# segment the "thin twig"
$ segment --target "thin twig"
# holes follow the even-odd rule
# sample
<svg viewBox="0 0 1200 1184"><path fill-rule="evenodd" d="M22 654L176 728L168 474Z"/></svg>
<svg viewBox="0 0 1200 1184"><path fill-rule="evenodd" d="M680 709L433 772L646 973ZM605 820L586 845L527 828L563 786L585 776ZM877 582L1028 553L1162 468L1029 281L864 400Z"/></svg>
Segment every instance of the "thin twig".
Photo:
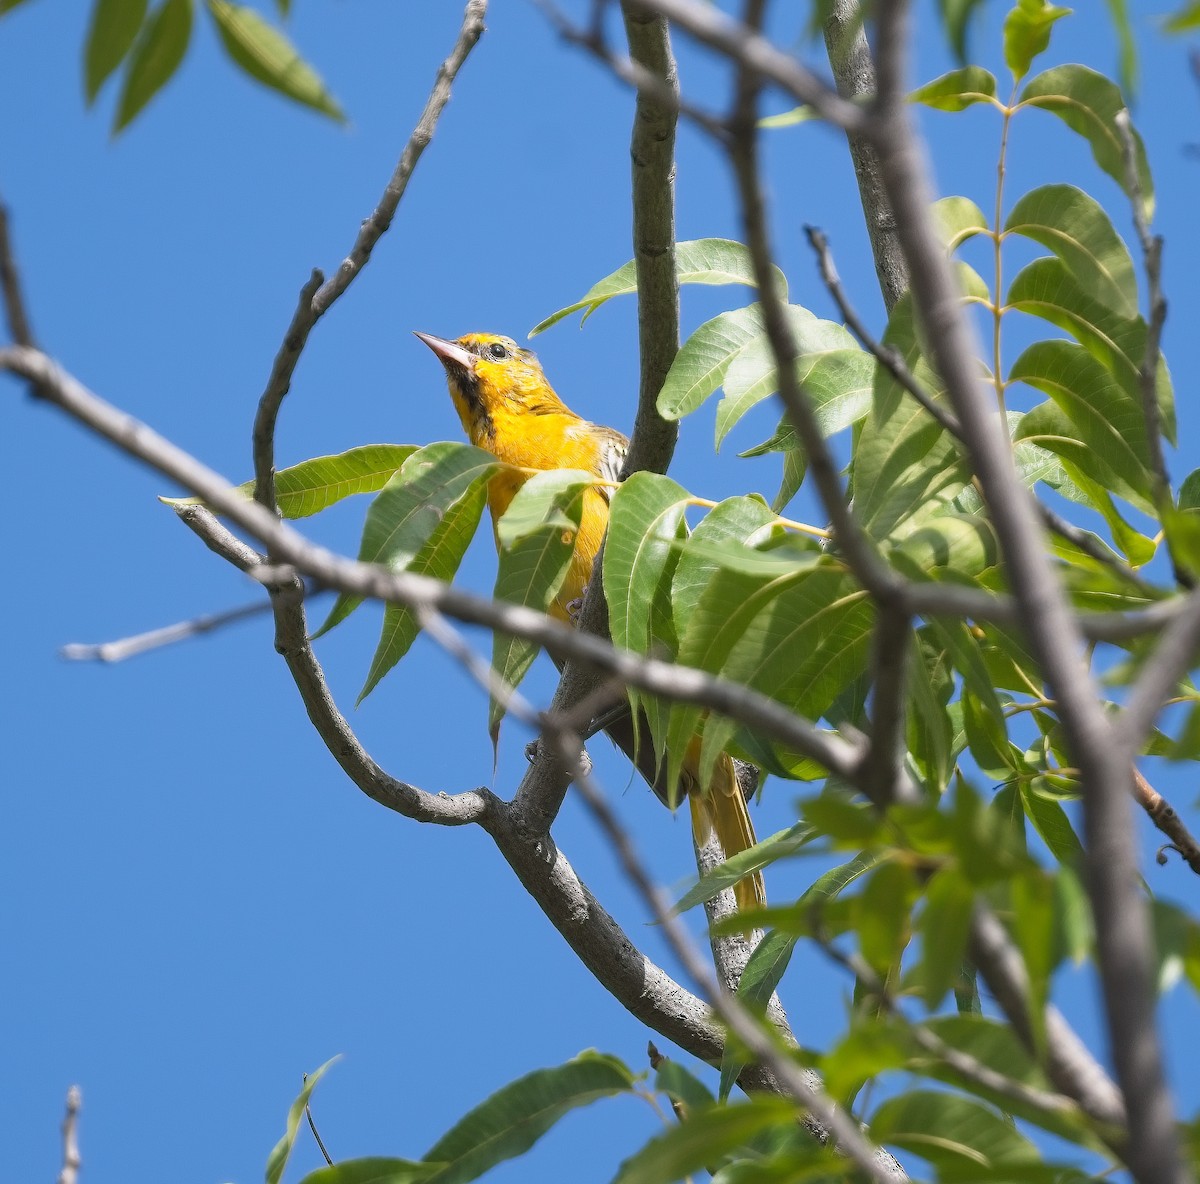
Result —
<svg viewBox="0 0 1200 1184"><path fill-rule="evenodd" d="M77 1128L78 1116L81 1106L81 1089L76 1085L72 1085L67 1092L65 1116L61 1128L63 1143L63 1160L57 1184L76 1184L81 1163L77 1137Z"/></svg>
<svg viewBox="0 0 1200 1184"><path fill-rule="evenodd" d="M310 1105L306 1102L305 1107L305 1114L310 1130L327 1165L333 1167L333 1162L318 1131L312 1114ZM304 1083L307 1084L307 1073L304 1076Z"/></svg>
<svg viewBox="0 0 1200 1184"><path fill-rule="evenodd" d="M461 67L484 31L487 0L468 0L458 36L451 52L439 68L432 90L419 120L407 143L378 205L362 225L351 250L334 275L324 283L313 298L312 307L315 319L321 317L342 294L369 260L374 246L389 227L412 174L423 152L430 142L441 114L450 98L452 85Z"/></svg>
<svg viewBox="0 0 1200 1184"><path fill-rule="evenodd" d="M260 599L251 603L217 613L200 615L191 619L123 638L97 644L69 643L61 647L59 654L62 658L73 661L97 661L105 663L114 663L223 628L233 623L269 612L271 608L270 601Z"/></svg>
<svg viewBox="0 0 1200 1184"><path fill-rule="evenodd" d="M21 282L9 231L9 210L0 200L0 292L3 298L10 335L13 342L19 345L32 347L36 346L25 305Z"/></svg>
<svg viewBox="0 0 1200 1184"><path fill-rule="evenodd" d="M1133 773L1133 791L1135 799L1145 811L1155 826L1172 841L1164 846L1177 852L1196 874L1200 874L1200 844L1191 833L1178 813L1162 795L1156 791L1135 766ZM1161 848L1157 859L1160 865L1167 861Z"/></svg>
<svg viewBox="0 0 1200 1184"><path fill-rule="evenodd" d="M879 342L868 330L849 301L840 280L826 234L817 227L808 224L804 228L807 239L817 257L820 274L847 327L865 349L890 373L894 380L918 402L943 428L955 437L961 439L962 429L954 415L935 401L931 394L919 383L898 351Z"/></svg>
<svg viewBox="0 0 1200 1184"><path fill-rule="evenodd" d="M277 512L274 457L274 440L277 417L283 400L288 393L295 368L317 317L313 307L313 297L323 282L323 274L315 269L301 290L296 310L273 364L269 379L257 406L252 433L252 453L256 500L273 513Z"/></svg>

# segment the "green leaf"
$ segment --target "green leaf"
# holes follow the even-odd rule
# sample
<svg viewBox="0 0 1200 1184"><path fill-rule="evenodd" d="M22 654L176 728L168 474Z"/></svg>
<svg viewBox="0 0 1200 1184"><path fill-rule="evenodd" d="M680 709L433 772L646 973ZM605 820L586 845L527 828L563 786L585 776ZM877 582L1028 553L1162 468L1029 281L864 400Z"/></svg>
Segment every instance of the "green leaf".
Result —
<svg viewBox="0 0 1200 1184"><path fill-rule="evenodd" d="M658 1092L666 1093L675 1101L693 1110L711 1105L716 1102L710 1090L698 1079L677 1061L663 1058L655 1071L655 1087Z"/></svg>
<svg viewBox="0 0 1200 1184"><path fill-rule="evenodd" d="M315 1170L304 1177L301 1184L422 1184L439 1170L437 1165L390 1158L364 1158L344 1161Z"/></svg>
<svg viewBox="0 0 1200 1184"><path fill-rule="evenodd" d="M313 515L349 496L378 491L390 480L417 448L410 445L364 445L340 454L318 457L278 471L276 475L277 506L285 519L297 519ZM161 498L160 502L172 506L203 505L201 498ZM249 499L254 496L255 482L251 480L238 486L238 491Z"/></svg>
<svg viewBox="0 0 1200 1184"><path fill-rule="evenodd" d="M1020 784L1020 796L1025 813L1049 850L1060 863L1068 865L1076 864L1082 856L1082 845L1065 811L1059 802L1038 792L1026 781Z"/></svg>
<svg viewBox="0 0 1200 1184"><path fill-rule="evenodd" d="M927 789L936 795L944 791L950 780L958 752L954 742L955 730L947 706L954 688L954 680L943 647L935 646L927 629L915 633L916 644L907 679L911 705L907 715L906 730L909 752L919 771Z"/></svg>
<svg viewBox="0 0 1200 1184"><path fill-rule="evenodd" d="M761 841L751 847L729 858L702 876L694 887L682 896L672 910L677 915L715 897L747 876L766 867L780 859L791 857L808 845L815 836L815 830L805 822L800 822Z"/></svg>
<svg viewBox="0 0 1200 1184"><path fill-rule="evenodd" d="M459 442L433 443L413 452L384 486L367 511L358 557L361 562L382 564L394 571L405 570L434 535L445 528L447 513L488 479L501 465L491 453ZM347 617L361 602L361 598L342 594L315 636L321 636Z"/></svg>
<svg viewBox="0 0 1200 1184"><path fill-rule="evenodd" d="M1064 426L1036 408L1021 419L1017 438L1028 438L1077 465L1088 477L1151 513L1151 481L1145 422L1140 402L1132 398L1088 351L1073 342L1052 340L1035 343L1018 358L1010 371L1009 382L1021 381L1046 393L1070 422L1066 439L1056 439L1049 433Z"/></svg>
<svg viewBox="0 0 1200 1184"><path fill-rule="evenodd" d="M761 312L757 304L720 314L700 326L682 345L675 357L657 399L657 410L667 419L679 419L697 409L722 383L729 365L746 343L762 332Z"/></svg>
<svg viewBox="0 0 1200 1184"><path fill-rule="evenodd" d="M755 1015L765 1015L767 1007L785 972L792 956L798 938L776 931L766 934L751 953L737 986L735 994ZM739 1053L736 1040L727 1039L723 1050L718 1098L725 1101L746 1063Z"/></svg>
<svg viewBox="0 0 1200 1184"><path fill-rule="evenodd" d="M1013 208L1005 224L1005 232L1021 234L1044 245L1058 256L1083 290L1125 318L1135 318L1138 312L1137 281L1129 251L1100 205L1090 196L1072 185L1054 184L1040 187L1024 195Z"/></svg>
<svg viewBox="0 0 1200 1184"><path fill-rule="evenodd" d="M758 121L758 127L762 129L776 129L793 126L819 118L815 109L807 105L801 105L784 112L762 117Z"/></svg>
<svg viewBox="0 0 1200 1184"><path fill-rule="evenodd" d="M1050 69L1032 78L1022 91L1020 103L1050 111L1088 141L1097 164L1132 198L1127 184L1121 139L1114 121L1117 114L1126 108L1119 87L1103 75L1075 63ZM1138 132L1131 127L1135 150L1135 163L1147 221L1152 218L1154 207L1154 190L1144 146Z"/></svg>
<svg viewBox="0 0 1200 1184"><path fill-rule="evenodd" d="M756 286L751 258L746 247L731 240L713 238L676 243L676 261L677 279L680 284L694 283L710 285L741 284L751 287ZM533 328L528 336L535 336L577 311L582 311L581 325L601 306L613 297L637 292L636 261L631 261L597 283L578 301L552 314ZM776 268L779 294L786 299L786 280Z"/></svg>
<svg viewBox="0 0 1200 1184"><path fill-rule="evenodd" d="M1191 472L1181 485L1177 505L1179 510L1184 511L1200 509L1200 468Z"/></svg>
<svg viewBox="0 0 1200 1184"><path fill-rule="evenodd" d="M1130 397L1141 403L1140 369L1145 355L1147 332L1145 321L1140 315L1130 318L1122 316L1081 286L1058 257L1044 257L1034 261L1021 270L1013 280L1006 297L1006 306L1044 319L1068 332L1110 371ZM1176 441L1174 399L1170 376L1165 362L1160 355L1157 380L1158 401L1164 436L1173 445Z"/></svg>
<svg viewBox="0 0 1200 1184"><path fill-rule="evenodd" d="M1038 1042L1042 1040L1045 1005L1049 997L1051 975L1059 959L1055 941L1056 931L1054 881L1039 868L1028 868L1012 879L1010 886L1012 905L1012 932L1026 964L1029 975L1030 1014Z"/></svg>
<svg viewBox="0 0 1200 1184"><path fill-rule="evenodd" d="M613 1184L669 1184L717 1163L724 1157L738 1150L753 1136L770 1129L795 1124L797 1113L795 1105L783 1099L757 1093L752 1100L729 1105L717 1105L693 1112L687 1122L672 1126L622 1163Z"/></svg>
<svg viewBox="0 0 1200 1184"><path fill-rule="evenodd" d="M909 96L910 101L920 103L933 108L946 111L960 111L971 105L982 102L996 102L996 79L990 72L978 66L966 66L941 76L911 92Z"/></svg>
<svg viewBox="0 0 1200 1184"><path fill-rule="evenodd" d="M978 579L998 563L997 542L990 522L979 517L947 513L931 519L886 550L889 560L915 580L949 580Z"/></svg>
<svg viewBox="0 0 1200 1184"><path fill-rule="evenodd" d="M495 526L500 559L493 598L546 612L556 597L570 568L582 515L585 491L593 487L593 479L585 472L561 469L536 474L522 485ZM526 639L513 637L496 631L493 638L493 670L508 687L518 687L538 654L539 645ZM489 708L489 732L495 742L505 710L493 696Z"/></svg>
<svg viewBox="0 0 1200 1184"><path fill-rule="evenodd" d="M487 495L486 476L473 481L443 505L435 508L441 515L415 553L402 566L404 570L449 583L456 572L480 522ZM380 637L356 705L360 705L380 681L408 652L421 628L416 611L406 605L388 603L384 605L383 621ZM398 570L397 561L389 565Z"/></svg>
<svg viewBox="0 0 1200 1184"><path fill-rule="evenodd" d="M795 306L790 306L792 327L798 350L795 373L813 407L825 434L833 434L864 416L869 408L875 368L875 359L860 348L844 327L818 318ZM778 378L770 345L764 334L748 343L730 363L724 379L725 395L718 406L714 442L718 449L729 431L751 408L778 390Z"/></svg>
<svg viewBox="0 0 1200 1184"><path fill-rule="evenodd" d="M25 0L0 0L0 16L3 16L25 2Z"/></svg>
<svg viewBox="0 0 1200 1184"><path fill-rule="evenodd" d="M861 952L864 958L882 980L889 981L898 969L904 950L909 942L911 912L918 891L913 871L908 866L897 861L883 863L872 875L863 890L858 928Z"/></svg>
<svg viewBox="0 0 1200 1184"><path fill-rule="evenodd" d="M95 0L85 46L84 67L84 86L87 105L91 106L104 83L125 58L132 46L142 25L148 7L147 0Z"/></svg>
<svg viewBox="0 0 1200 1184"><path fill-rule="evenodd" d="M206 0L208 9L214 20L222 43L231 60L251 77L299 104L312 108L340 122L346 121L344 114L317 74L301 57L285 35L270 25L254 9L222 0Z"/></svg>
<svg viewBox="0 0 1200 1184"><path fill-rule="evenodd" d="M866 665L874 612L862 591L842 573L818 569L777 578L763 585L761 580L723 569L716 572L701 596L681 638L678 659L682 665L695 666L748 685L783 702L803 716L816 720ZM737 723L715 715L704 722L700 764L702 779L738 730ZM698 713L687 705L673 705L668 728L667 751L672 762L699 728Z"/></svg>
<svg viewBox="0 0 1200 1184"><path fill-rule="evenodd" d="M947 37L956 57L960 62L964 62L967 56L967 36L970 22L975 11L984 0L938 0L938 6Z"/></svg>
<svg viewBox="0 0 1200 1184"><path fill-rule="evenodd" d="M309 1100L317 1084L324 1073L338 1058L334 1057L327 1061L312 1073L307 1075L302 1089L289 1109L285 1133L273 1149L268 1159L266 1169L266 1184L278 1184L282 1177Z"/></svg>
<svg viewBox="0 0 1200 1184"><path fill-rule="evenodd" d="M615 1057L589 1050L557 1067L538 1070L506 1085L456 1123L423 1157L426 1163L439 1165L439 1171L427 1178L433 1184L462 1184L474 1180L498 1164L527 1152L564 1114L598 1099L632 1091L636 1079L626 1066Z"/></svg>
<svg viewBox="0 0 1200 1184"><path fill-rule="evenodd" d="M916 984L929 1011L934 1011L941 1003L946 994L959 980L968 942L975 895L974 888L957 868L947 867L935 873L926 887L924 904L919 923L922 938L920 962L917 967Z"/></svg>
<svg viewBox="0 0 1200 1184"><path fill-rule="evenodd" d="M896 540L939 513L959 495L970 479L972 470L953 439L930 414L907 393L884 367L875 368L874 404L862 427L852 469L853 503L862 524L873 538ZM910 295L904 295L893 310L883 342L899 351L915 378L936 401L945 403L941 381L922 356Z"/></svg>
<svg viewBox="0 0 1200 1184"><path fill-rule="evenodd" d="M990 226L986 217L976 203L966 197L949 196L940 199L934 203L933 210L936 223L948 253L952 253L964 242L977 235L990 233Z"/></svg>
<svg viewBox="0 0 1200 1184"><path fill-rule="evenodd" d="M1003 27L1003 40L1005 61L1012 72L1015 82L1019 82L1027 73L1033 59L1047 49L1053 24L1058 20L1071 13L1070 9L1054 5L1042 0L1017 0L1016 6L1006 15Z"/></svg>
<svg viewBox="0 0 1200 1184"><path fill-rule="evenodd" d="M612 643L640 654L650 653L660 641L673 650L675 641L670 606L671 577L680 556L680 543L687 533L684 515L691 496L683 487L661 474L645 471L630 475L613 496L603 558L605 586ZM639 707L645 712L656 741L662 735L665 705L629 689L629 695L636 714Z"/></svg>
<svg viewBox="0 0 1200 1184"><path fill-rule="evenodd" d="M113 127L114 135L131 122L175 73L184 57L190 40L193 19L192 0L165 0L145 21L129 56Z"/></svg>
<svg viewBox="0 0 1200 1184"><path fill-rule="evenodd" d="M1138 67L1136 46L1130 21L1126 0L1107 0L1113 24L1118 36L1119 54L1119 64L1118 71L1122 90L1132 97L1136 92Z"/></svg>
<svg viewBox="0 0 1200 1184"><path fill-rule="evenodd" d="M984 1167L996 1164L1016 1165L1037 1164L1038 1156L1036 1148L1005 1119L991 1109L970 1099L943 1092L914 1090L883 1102L871 1118L869 1127L873 1140L917 1154L939 1168L939 1173L956 1171L971 1165Z"/></svg>
<svg viewBox="0 0 1200 1184"><path fill-rule="evenodd" d="M1162 26L1165 33L1181 33L1200 27L1200 0L1192 0L1174 13Z"/></svg>

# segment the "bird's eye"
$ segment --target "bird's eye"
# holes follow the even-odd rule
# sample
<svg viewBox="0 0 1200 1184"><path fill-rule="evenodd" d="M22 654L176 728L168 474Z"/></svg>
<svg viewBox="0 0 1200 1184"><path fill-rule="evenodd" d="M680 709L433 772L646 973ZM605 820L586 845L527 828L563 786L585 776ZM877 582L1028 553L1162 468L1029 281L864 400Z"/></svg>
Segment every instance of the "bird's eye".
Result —
<svg viewBox="0 0 1200 1184"><path fill-rule="evenodd" d="M488 346L488 352L493 359L498 361L506 359L509 355L507 349L502 343L494 342Z"/></svg>

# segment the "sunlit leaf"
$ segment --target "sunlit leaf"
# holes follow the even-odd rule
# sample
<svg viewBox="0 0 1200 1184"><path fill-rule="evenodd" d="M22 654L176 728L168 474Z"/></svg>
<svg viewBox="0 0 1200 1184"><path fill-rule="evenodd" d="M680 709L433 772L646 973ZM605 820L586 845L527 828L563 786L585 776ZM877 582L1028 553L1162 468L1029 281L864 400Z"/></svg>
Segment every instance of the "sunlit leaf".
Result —
<svg viewBox="0 0 1200 1184"><path fill-rule="evenodd" d="M962 63L967 57L967 36L971 20L976 10L981 7L983 0L938 0L938 7L948 39L957 59Z"/></svg>
<svg viewBox="0 0 1200 1184"><path fill-rule="evenodd" d="M781 859L790 857L801 851L814 838L815 830L805 822L798 823L765 839L729 858L703 875L695 886L682 896L672 911L681 913L715 897L753 872L758 871Z"/></svg>
<svg viewBox="0 0 1200 1184"><path fill-rule="evenodd" d="M1136 45L1128 11L1127 0L1107 0L1112 22L1117 33L1119 49L1119 63L1118 72L1122 90L1132 97L1136 93L1138 67Z"/></svg>
<svg viewBox="0 0 1200 1184"><path fill-rule="evenodd" d="M667 419L679 419L697 409L721 384L730 363L745 344L761 332L761 312L756 304L722 313L703 324L689 336L675 356L657 401L658 412Z"/></svg>
<svg viewBox="0 0 1200 1184"><path fill-rule="evenodd" d="M84 87L87 104L91 106L104 83L125 58L132 47L144 20L148 5L146 0L95 0L88 31L84 54Z"/></svg>
<svg viewBox="0 0 1200 1184"><path fill-rule="evenodd" d="M1024 195L1013 208L1005 224L1005 233L1016 233L1034 239L1055 253L1084 291L1125 318L1136 318L1138 310L1138 291L1132 260L1126 247L1099 203L1080 189L1070 185L1055 184L1039 187Z"/></svg>
<svg viewBox="0 0 1200 1184"><path fill-rule="evenodd" d="M270 1154L266 1168L266 1184L278 1184L282 1177L292 1150L302 1120L311 1095L323 1074L338 1057L334 1057L306 1076L303 1087L289 1109L285 1132Z"/></svg>
<svg viewBox="0 0 1200 1184"><path fill-rule="evenodd" d="M214 20L222 43L231 60L251 77L298 103L318 111L340 122L344 121L344 114L315 71L302 58L285 35L270 25L254 9L224 0L206 0L208 9Z"/></svg>
<svg viewBox="0 0 1200 1184"><path fill-rule="evenodd" d="M1167 19L1162 25L1164 32L1175 33L1187 32L1200 26L1200 0L1193 0L1193 2L1186 3Z"/></svg>
<svg viewBox="0 0 1200 1184"><path fill-rule="evenodd" d="M1071 13L1070 9L1051 4L1044 0L1018 0L1005 19L1003 27L1003 43L1005 60L1017 83L1027 74L1033 58L1047 50L1053 23Z"/></svg>
<svg viewBox="0 0 1200 1184"><path fill-rule="evenodd" d="M176 72L185 55L190 39L193 18L192 0L165 0L145 21L129 55L113 126L114 134L128 125Z"/></svg>
<svg viewBox="0 0 1200 1184"><path fill-rule="evenodd" d="M300 1184L422 1184L439 1170L439 1165L389 1158L377 1158L373 1157L343 1161L320 1168L304 1177Z"/></svg>
<svg viewBox="0 0 1200 1184"><path fill-rule="evenodd" d="M935 220L947 251L952 253L964 242L977 235L990 233L990 224L978 205L968 198L959 196L948 196L935 201L933 209Z"/></svg>
<svg viewBox="0 0 1200 1184"><path fill-rule="evenodd" d="M937 1009L948 991L952 989L960 976L968 942L975 896L975 890L957 868L947 867L935 873L926 886L924 901L919 923L922 936L921 957L916 973L916 983L930 1012Z"/></svg>
<svg viewBox="0 0 1200 1184"><path fill-rule="evenodd" d="M1128 193L1121 138L1114 122L1117 114L1125 109L1125 101L1118 87L1105 76L1078 64L1070 64L1050 69L1032 78L1021 93L1021 103L1050 111L1088 141L1097 164ZM1154 190L1144 146L1136 129L1131 129L1134 144L1136 170L1147 219L1152 218L1154 207Z"/></svg>
<svg viewBox="0 0 1200 1184"><path fill-rule="evenodd" d="M911 92L909 100L943 111L960 111L975 103L996 101L996 79L990 72L978 66L966 66L943 75Z"/></svg>
<svg viewBox="0 0 1200 1184"><path fill-rule="evenodd" d="M678 282L684 284L693 283L711 285L738 284L756 287L752 262L747 248L740 243L724 239L703 239L676 243L676 266ZM631 294L637 291L636 262L631 261L597 283L578 301L552 314L531 330L530 337L535 336L575 312L582 311L581 324L604 303L616 296ZM786 281L781 272L775 269L780 297L786 297Z"/></svg>
<svg viewBox="0 0 1200 1184"><path fill-rule="evenodd" d="M358 557L361 562L382 564L396 571L407 569L431 538L456 522L454 517L447 523L448 511L467 498L472 508L479 501L474 495L500 465L492 454L458 442L440 442L423 447L407 458L368 508ZM323 634L348 616L361 602L361 598L342 593L316 636Z"/></svg>
<svg viewBox="0 0 1200 1184"><path fill-rule="evenodd" d="M858 929L861 954L881 980L887 981L894 975L911 935L911 911L917 895L917 884L910 867L898 861L890 861L879 867L868 879L862 895L862 908Z"/></svg>
<svg viewBox="0 0 1200 1184"><path fill-rule="evenodd" d="M559 1066L535 1071L505 1086L459 1120L423 1157L426 1162L439 1165L439 1171L427 1178L433 1184L467 1184L500 1163L525 1153L568 1112L603 1098L629 1092L636 1081L628 1068L615 1057L589 1050Z"/></svg>
<svg viewBox="0 0 1200 1184"><path fill-rule="evenodd" d="M996 1164L1015 1165L1036 1165L1039 1157L1036 1148L1007 1120L991 1109L970 1099L943 1092L914 1090L885 1101L874 1112L869 1124L872 1137L879 1142L916 1154L947 1173L971 1165L984 1167Z"/></svg>
<svg viewBox="0 0 1200 1184"><path fill-rule="evenodd" d="M544 612L548 610L560 590L574 554L586 491L594 484L588 473L564 469L538 473L522 485L495 526L498 546L498 571L493 598ZM539 648L537 643L496 631L493 636L492 670L508 687L517 688L532 664ZM494 742L505 710L493 695L489 707L489 730Z"/></svg>
<svg viewBox="0 0 1200 1184"><path fill-rule="evenodd" d="M793 1102L759 1092L750 1100L727 1105L718 1105L692 1112L687 1122L671 1126L622 1163L613 1184L669 1184L720 1162L723 1157L739 1149L753 1136L772 1127L795 1124L797 1113Z"/></svg>

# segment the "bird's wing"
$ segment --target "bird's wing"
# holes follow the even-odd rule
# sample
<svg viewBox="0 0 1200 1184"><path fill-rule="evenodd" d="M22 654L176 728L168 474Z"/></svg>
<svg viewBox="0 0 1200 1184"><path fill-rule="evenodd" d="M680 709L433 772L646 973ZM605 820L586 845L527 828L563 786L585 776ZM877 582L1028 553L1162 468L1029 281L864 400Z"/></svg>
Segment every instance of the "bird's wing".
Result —
<svg viewBox="0 0 1200 1184"><path fill-rule="evenodd" d="M604 481L619 482L628 448L629 442L625 436L616 430L597 425L593 428L599 438L600 450L598 474ZM607 502L611 502L615 490L607 486L600 486L599 491Z"/></svg>

